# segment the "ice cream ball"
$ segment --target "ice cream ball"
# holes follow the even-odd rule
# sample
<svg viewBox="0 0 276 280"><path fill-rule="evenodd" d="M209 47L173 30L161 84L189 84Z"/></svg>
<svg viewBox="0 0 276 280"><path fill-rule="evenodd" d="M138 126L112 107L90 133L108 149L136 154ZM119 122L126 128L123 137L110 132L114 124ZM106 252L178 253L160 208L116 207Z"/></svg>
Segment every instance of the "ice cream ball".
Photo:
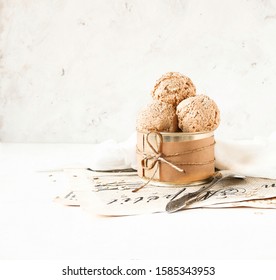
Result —
<svg viewBox="0 0 276 280"><path fill-rule="evenodd" d="M176 113L178 118L178 125L180 129L184 132L201 132L212 131L216 129L219 125L220 121L220 112L218 107L216 103L212 99L205 95L198 95L196 96L187 98L180 103L177 107Z"/></svg>
<svg viewBox="0 0 276 280"><path fill-rule="evenodd" d="M155 100L141 111L138 115L136 123L136 127L137 131L142 132L149 132L153 131L164 132L175 132L178 130L178 126L175 106L167 103L161 102L159 100Z"/></svg>
<svg viewBox="0 0 276 280"><path fill-rule="evenodd" d="M156 83L152 92L153 99L168 103L176 106L183 100L196 94L196 88L190 78L185 76L180 73L176 72L168 72L161 77Z"/></svg>

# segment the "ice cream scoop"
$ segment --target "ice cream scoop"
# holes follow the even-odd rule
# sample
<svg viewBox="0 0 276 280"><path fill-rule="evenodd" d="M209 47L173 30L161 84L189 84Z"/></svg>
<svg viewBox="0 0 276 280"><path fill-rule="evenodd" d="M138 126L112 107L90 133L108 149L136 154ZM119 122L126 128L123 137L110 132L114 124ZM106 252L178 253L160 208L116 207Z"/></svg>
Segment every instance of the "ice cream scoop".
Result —
<svg viewBox="0 0 276 280"><path fill-rule="evenodd" d="M155 100L159 100L176 106L183 100L196 94L196 89L193 83L190 78L185 76L180 73L176 72L168 72L161 77L156 83L152 92L152 96Z"/></svg>
<svg viewBox="0 0 276 280"><path fill-rule="evenodd" d="M151 103L144 109L140 112L137 118L136 127L137 131L144 132L156 131L163 132L176 132L178 129L176 110L173 105L156 100Z"/></svg>
<svg viewBox="0 0 276 280"><path fill-rule="evenodd" d="M218 107L212 99L205 95L199 95L192 97L190 97L182 101L177 107L176 113L178 118L178 125L180 129L184 132L200 132L211 131L215 130L218 126L220 121L220 112Z"/></svg>

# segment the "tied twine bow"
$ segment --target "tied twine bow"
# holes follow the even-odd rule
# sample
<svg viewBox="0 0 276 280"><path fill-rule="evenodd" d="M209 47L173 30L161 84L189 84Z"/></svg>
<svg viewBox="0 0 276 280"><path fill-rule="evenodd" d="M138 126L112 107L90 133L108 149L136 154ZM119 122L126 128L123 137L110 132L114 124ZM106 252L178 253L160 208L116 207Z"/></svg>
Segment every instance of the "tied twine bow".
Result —
<svg viewBox="0 0 276 280"><path fill-rule="evenodd" d="M179 167L166 159L165 160L165 155L161 152L162 142L163 144L163 139L162 135L158 132L150 132L146 134L146 141L153 153L149 155L150 154L146 154L142 153L137 147L137 152L141 154L143 154L144 157L141 162L142 168L145 170L149 170L153 169L158 162L163 162L167 164L179 172L186 173L185 170ZM159 143L156 150L150 142L149 139L149 135L151 134L154 133L159 139ZM131 192L136 192L146 186L154 177L158 169L157 168L151 177L146 183L135 189ZM149 161L151 161L151 164L148 164ZM179 154L175 154L174 156L178 155Z"/></svg>
<svg viewBox="0 0 276 280"><path fill-rule="evenodd" d="M146 136L146 142L153 152L154 153L150 155L146 155L144 159L143 159L141 163L143 169L148 170L152 169L156 164L158 162L163 162L169 165L176 170L180 172L186 172L181 168L179 167L167 160L165 158L163 153L161 153L161 149L163 141L163 137L162 136L159 132L155 132L155 136L156 134L159 138L160 142L158 146L157 147L158 149L156 150L152 145L149 140L149 135L153 133L154 132L148 132ZM149 165L148 166L148 161L152 159L152 163ZM179 154L174 154L177 155Z"/></svg>

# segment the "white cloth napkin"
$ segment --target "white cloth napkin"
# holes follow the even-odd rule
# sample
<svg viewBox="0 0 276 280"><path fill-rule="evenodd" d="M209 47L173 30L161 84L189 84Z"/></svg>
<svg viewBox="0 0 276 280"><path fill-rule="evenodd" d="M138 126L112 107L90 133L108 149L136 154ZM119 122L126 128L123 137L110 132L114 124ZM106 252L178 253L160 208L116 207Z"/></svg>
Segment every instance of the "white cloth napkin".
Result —
<svg viewBox="0 0 276 280"><path fill-rule="evenodd" d="M216 141L215 149L216 165L218 169L232 170L247 176L270 178L276 178L276 132L267 137L260 138L262 137L246 140L229 140L215 137ZM97 170L109 170L131 168L136 169L136 133L133 133L126 141L118 143L112 140L99 144L97 151L93 158L90 168Z"/></svg>
<svg viewBox="0 0 276 280"><path fill-rule="evenodd" d="M113 140L109 140L99 144L91 160L90 168L96 170L109 170L126 169L131 168L136 169L136 133L133 133L126 141L118 143Z"/></svg>
<svg viewBox="0 0 276 280"><path fill-rule="evenodd" d="M215 152L216 162L216 167L219 169L230 169L238 172L248 176L269 178L276 179L276 131L268 137L257 137L253 139L247 140L229 140L216 138Z"/></svg>

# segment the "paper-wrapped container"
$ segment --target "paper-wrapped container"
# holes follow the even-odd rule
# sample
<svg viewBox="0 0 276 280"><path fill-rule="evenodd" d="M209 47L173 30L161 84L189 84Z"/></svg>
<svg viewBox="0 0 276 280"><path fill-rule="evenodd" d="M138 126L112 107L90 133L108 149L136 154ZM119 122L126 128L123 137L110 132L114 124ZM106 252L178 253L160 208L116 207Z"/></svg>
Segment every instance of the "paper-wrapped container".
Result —
<svg viewBox="0 0 276 280"><path fill-rule="evenodd" d="M187 133L179 132L175 133L163 132L148 132L150 133L137 132L137 157L138 175L142 178L160 184L176 184L180 185L185 184L198 184L206 182L214 173L215 169L214 146L214 132L196 133Z"/></svg>

